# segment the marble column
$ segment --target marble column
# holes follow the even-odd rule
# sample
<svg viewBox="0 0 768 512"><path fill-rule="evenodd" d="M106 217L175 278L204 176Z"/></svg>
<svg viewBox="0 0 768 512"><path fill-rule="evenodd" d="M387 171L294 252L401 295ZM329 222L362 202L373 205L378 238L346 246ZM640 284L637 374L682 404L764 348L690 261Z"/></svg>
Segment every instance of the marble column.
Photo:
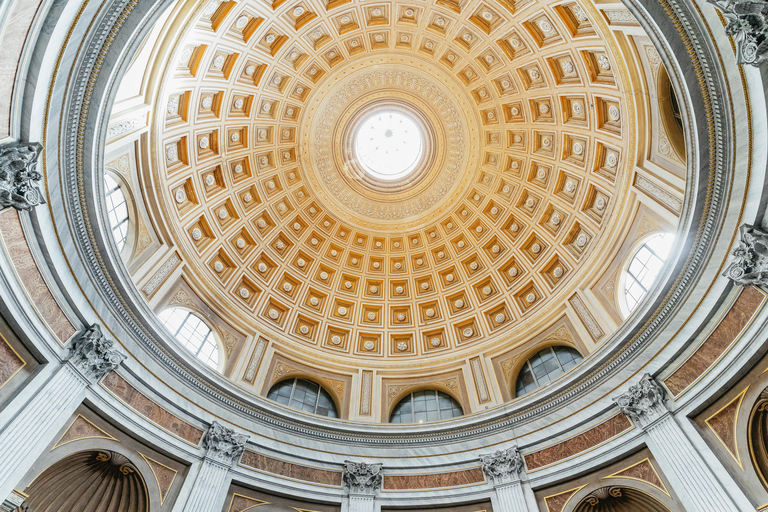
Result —
<svg viewBox="0 0 768 512"><path fill-rule="evenodd" d="M370 464L359 462L345 461L345 465L343 475L344 482L348 492L348 512L375 512L375 491L381 485L382 479L381 471L382 463Z"/></svg>
<svg viewBox="0 0 768 512"><path fill-rule="evenodd" d="M38 205L45 202L44 197L39 188L42 177L36 168L39 156L43 147L38 143L28 143L14 142L0 145L0 208L11 207L21 210L29 210Z"/></svg>
<svg viewBox="0 0 768 512"><path fill-rule="evenodd" d="M523 458L516 446L505 450L500 450L490 455L485 455L480 457L483 469L488 479L494 486L495 494L492 499L494 511L499 512L532 512L529 508L525 496L521 475L523 467Z"/></svg>
<svg viewBox="0 0 768 512"><path fill-rule="evenodd" d="M613 399L624 414L630 417L646 433L646 443L678 496L688 510L699 512L717 512L742 510L725 489L711 468L705 461L666 407L663 389L646 373L638 384L631 386L627 392Z"/></svg>
<svg viewBox="0 0 768 512"><path fill-rule="evenodd" d="M47 381L16 416L8 423L0 434L0 496L9 496L18 482L32 467L34 463L59 430L63 427L85 397L86 388L94 384L105 374L117 368L126 356L118 352L114 347L114 343L103 336L99 326L94 325L72 343L68 359L56 369Z"/></svg>
<svg viewBox="0 0 768 512"><path fill-rule="evenodd" d="M185 504L184 512L208 512L222 509L229 482L228 474L233 464L243 452L248 436L240 434L214 421L203 439L203 447L206 452L197 474L190 494Z"/></svg>

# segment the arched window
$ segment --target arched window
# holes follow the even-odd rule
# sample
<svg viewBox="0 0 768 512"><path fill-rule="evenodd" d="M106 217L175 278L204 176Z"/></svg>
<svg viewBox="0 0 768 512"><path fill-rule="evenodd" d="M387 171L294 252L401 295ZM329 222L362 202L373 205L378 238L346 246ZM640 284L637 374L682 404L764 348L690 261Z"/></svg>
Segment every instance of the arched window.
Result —
<svg viewBox="0 0 768 512"><path fill-rule="evenodd" d="M623 275L624 285L623 299L619 302L625 316L633 311L646 295L656 280L669 253L674 239L674 235L666 233L650 236L635 253Z"/></svg>
<svg viewBox="0 0 768 512"><path fill-rule="evenodd" d="M114 239L119 251L123 249L128 236L129 220L129 215L126 200L119 184L110 175L104 174L105 192L105 197L109 222L113 235Z"/></svg>
<svg viewBox="0 0 768 512"><path fill-rule="evenodd" d="M196 315L180 308L170 308L163 311L159 316L164 325L174 337L201 360L213 369L218 369L218 347L212 331L204 321Z"/></svg>
<svg viewBox="0 0 768 512"><path fill-rule="evenodd" d="M291 408L314 414L335 418L339 417L338 416L335 404L329 393L316 383L303 379L294 378L282 381L274 385L268 393L267 398L276 402L287 406Z"/></svg>
<svg viewBox="0 0 768 512"><path fill-rule="evenodd" d="M518 376L516 386L516 396L522 396L558 377L580 362L584 359L577 351L569 347L557 346L546 348L538 352L525 363Z"/></svg>
<svg viewBox="0 0 768 512"><path fill-rule="evenodd" d="M402 399L395 407L390 418L390 423L420 423L431 421L446 420L464 415L460 405L456 400L446 393L435 390L423 390L411 393Z"/></svg>

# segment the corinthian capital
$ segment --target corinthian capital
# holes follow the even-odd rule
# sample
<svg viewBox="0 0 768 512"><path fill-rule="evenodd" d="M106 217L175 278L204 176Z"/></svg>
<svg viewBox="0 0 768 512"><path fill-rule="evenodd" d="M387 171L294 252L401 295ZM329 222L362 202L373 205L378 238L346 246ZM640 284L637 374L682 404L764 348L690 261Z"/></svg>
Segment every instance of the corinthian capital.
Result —
<svg viewBox="0 0 768 512"><path fill-rule="evenodd" d="M511 482L518 478L523 466L523 459L517 447L515 446L505 450L500 450L488 455L482 455L480 458L482 464L482 468L488 478L496 485Z"/></svg>
<svg viewBox="0 0 768 512"><path fill-rule="evenodd" d="M343 475L345 484L349 488L349 492L353 494L373 494L381 483L382 479L381 471L382 465L381 463L370 464L362 462L345 461Z"/></svg>
<svg viewBox="0 0 768 512"><path fill-rule="evenodd" d="M40 204L45 202L43 196L38 187L42 175L36 170L38 158L42 149L41 145L37 143L28 144L15 142L0 147L0 208L11 206L20 210L28 210Z"/></svg>
<svg viewBox="0 0 768 512"><path fill-rule="evenodd" d="M768 4L762 0L707 0L721 10L727 22L725 29L726 34L735 38L738 64L747 64L758 66L764 63L767 57L768 43L765 36L768 29Z"/></svg>
<svg viewBox="0 0 768 512"><path fill-rule="evenodd" d="M214 420L203 440L203 448L207 450L206 456L223 463L229 465L243 453L248 436L237 433L233 430L223 426Z"/></svg>
<svg viewBox="0 0 768 512"><path fill-rule="evenodd" d="M768 234L752 226L744 224L739 229L741 238L738 245L733 252L735 259L726 270L723 275L732 280L737 284L745 286L754 285L768 285Z"/></svg>
<svg viewBox="0 0 768 512"><path fill-rule="evenodd" d="M84 333L71 344L69 362L88 378L97 380L110 371L115 370L126 357L114 347L114 342L103 335L99 325L94 324Z"/></svg>
<svg viewBox="0 0 768 512"><path fill-rule="evenodd" d="M645 374L638 383L630 387L627 392L613 398L613 400L619 407L622 413L644 426L657 417L666 412L666 407L664 404L664 392L649 374Z"/></svg>

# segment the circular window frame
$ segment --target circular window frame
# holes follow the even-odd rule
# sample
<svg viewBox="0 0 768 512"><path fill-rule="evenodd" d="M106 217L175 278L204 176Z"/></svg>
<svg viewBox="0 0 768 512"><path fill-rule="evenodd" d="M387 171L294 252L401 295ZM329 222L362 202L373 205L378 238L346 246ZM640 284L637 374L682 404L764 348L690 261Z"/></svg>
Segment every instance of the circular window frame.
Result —
<svg viewBox="0 0 768 512"><path fill-rule="evenodd" d="M406 179L412 172L416 170L419 164L423 160L424 154L424 145L425 141L424 132L424 128L419 119L409 114L403 109L382 109L370 113L358 122L353 137L352 143L355 159L364 170L375 179L387 182L395 182ZM389 174L385 173L373 168L370 162L366 162L360 153L361 140L364 136L363 132L366 126L375 119L376 117L387 116L397 116L410 123L417 131L418 137L407 137L416 139L418 146L417 153L413 159L405 168Z"/></svg>

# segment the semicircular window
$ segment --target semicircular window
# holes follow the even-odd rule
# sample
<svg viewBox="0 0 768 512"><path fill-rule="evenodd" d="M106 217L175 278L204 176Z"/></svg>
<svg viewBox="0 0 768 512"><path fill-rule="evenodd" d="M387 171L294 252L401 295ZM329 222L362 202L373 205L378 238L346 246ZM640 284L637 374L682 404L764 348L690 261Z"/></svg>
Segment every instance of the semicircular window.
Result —
<svg viewBox="0 0 768 512"><path fill-rule="evenodd" d="M104 174L105 192L105 197L109 222L118 251L122 251L128 236L129 220L129 214L125 196L119 184L110 175Z"/></svg>
<svg viewBox="0 0 768 512"><path fill-rule="evenodd" d="M169 308L160 313L158 317L171 334L186 348L211 368L218 369L218 349L216 339L208 325L199 317L193 313L180 308Z"/></svg>
<svg viewBox="0 0 768 512"><path fill-rule="evenodd" d="M645 297L656 280L671 249L674 235L666 233L651 235L635 253L624 274L624 292L621 306L624 314L629 315Z"/></svg>
<svg viewBox="0 0 768 512"><path fill-rule="evenodd" d="M267 398L276 402L298 410L310 413L334 418L338 417L337 410L334 402L329 393L321 386L312 381L296 378L281 381L273 386L268 393Z"/></svg>
<svg viewBox="0 0 768 512"><path fill-rule="evenodd" d="M420 423L432 421L445 420L458 417L463 415L462 407L453 397L443 392L432 389L413 392L402 399L394 408L390 418L390 423Z"/></svg>
<svg viewBox="0 0 768 512"><path fill-rule="evenodd" d="M518 376L516 386L516 396L519 397L528 393L560 376L584 359L579 352L569 347L556 346L546 348L538 352L525 363Z"/></svg>

